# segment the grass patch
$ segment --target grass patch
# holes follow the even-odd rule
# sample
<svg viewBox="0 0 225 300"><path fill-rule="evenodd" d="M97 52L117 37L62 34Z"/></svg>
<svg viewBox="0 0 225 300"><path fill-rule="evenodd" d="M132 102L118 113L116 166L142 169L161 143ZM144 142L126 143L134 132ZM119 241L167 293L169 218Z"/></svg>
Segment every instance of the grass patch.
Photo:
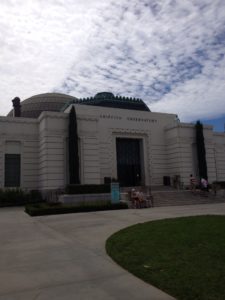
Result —
<svg viewBox="0 0 225 300"><path fill-rule="evenodd" d="M225 216L198 216L154 221L135 225L120 231L111 236L107 241L106 246L107 253L119 264L133 274L147 282L150 283L180 300L221 300L225 298Z"/></svg>
<svg viewBox="0 0 225 300"><path fill-rule="evenodd" d="M114 204L108 203L102 203L102 201L98 203L97 201L93 203L88 203L84 205L78 206L66 204L55 204L47 203L29 204L25 206L25 212L29 214L31 216L39 216L48 215L63 214L72 213L85 212L98 211L111 210L126 209L128 208L127 204L123 203Z"/></svg>

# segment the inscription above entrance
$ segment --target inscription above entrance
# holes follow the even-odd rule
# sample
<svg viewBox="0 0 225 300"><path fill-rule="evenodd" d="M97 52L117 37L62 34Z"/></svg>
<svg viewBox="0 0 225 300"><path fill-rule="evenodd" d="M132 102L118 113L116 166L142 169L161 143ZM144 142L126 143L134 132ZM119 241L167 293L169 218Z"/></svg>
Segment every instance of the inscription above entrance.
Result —
<svg viewBox="0 0 225 300"><path fill-rule="evenodd" d="M157 123L157 120L155 119L144 118L138 117L126 117L127 122L128 121L141 122L153 123ZM124 119L122 118L124 117L115 115L107 114L102 114L101 113L100 118L105 119L120 120Z"/></svg>

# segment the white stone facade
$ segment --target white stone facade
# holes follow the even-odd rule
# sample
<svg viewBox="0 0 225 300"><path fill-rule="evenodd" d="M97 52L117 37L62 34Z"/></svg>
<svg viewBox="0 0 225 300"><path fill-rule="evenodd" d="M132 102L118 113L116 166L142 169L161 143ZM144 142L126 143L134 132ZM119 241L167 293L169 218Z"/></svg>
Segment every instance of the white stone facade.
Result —
<svg viewBox="0 0 225 300"><path fill-rule="evenodd" d="M117 165L116 138L139 139L141 147L141 166L142 174L141 185L163 185L163 176L168 176L172 179L175 175L179 175L184 185L189 185L189 175L192 173L196 175L197 165L195 150L195 130L193 124L179 123L175 114L158 113L125 109L111 108L77 104L73 104L76 109L79 141L80 173L81 184L95 184L104 183L104 177L117 178ZM68 115L71 105L63 112L42 112L38 119L6 117L0 117L0 189L5 187L5 154L21 154L20 187L27 190L37 189L44 191L53 189L64 188L68 182L68 149L67 145L68 135ZM225 133L214 133L212 126L204 126L204 133L209 182L216 180L225 181Z"/></svg>

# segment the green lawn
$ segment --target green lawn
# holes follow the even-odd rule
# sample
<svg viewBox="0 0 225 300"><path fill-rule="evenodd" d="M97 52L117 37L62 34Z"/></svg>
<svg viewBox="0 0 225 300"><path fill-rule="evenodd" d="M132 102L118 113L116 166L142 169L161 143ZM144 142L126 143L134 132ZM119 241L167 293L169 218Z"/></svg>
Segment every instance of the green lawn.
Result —
<svg viewBox="0 0 225 300"><path fill-rule="evenodd" d="M135 225L120 231L111 236L106 243L106 249L108 254L119 264L133 274L147 282L157 287L178 299L193 300L225 300L225 216L199 216L197 217L191 217L161 220L144 223Z"/></svg>

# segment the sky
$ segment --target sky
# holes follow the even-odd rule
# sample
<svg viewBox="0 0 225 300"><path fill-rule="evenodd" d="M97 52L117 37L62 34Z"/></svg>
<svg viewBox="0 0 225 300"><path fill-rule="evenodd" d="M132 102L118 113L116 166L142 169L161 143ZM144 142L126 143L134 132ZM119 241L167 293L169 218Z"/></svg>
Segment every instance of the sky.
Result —
<svg viewBox="0 0 225 300"><path fill-rule="evenodd" d="M171 113L176 113L182 122L208 121L221 124L218 128L223 130L225 121L225 0L217 0L104 0L0 0L0 115L6 115L11 108L11 100L17 96L23 100L36 94L51 92L65 93L80 98L93 96L99 92L107 91L117 95L142 98L152 111Z"/></svg>

